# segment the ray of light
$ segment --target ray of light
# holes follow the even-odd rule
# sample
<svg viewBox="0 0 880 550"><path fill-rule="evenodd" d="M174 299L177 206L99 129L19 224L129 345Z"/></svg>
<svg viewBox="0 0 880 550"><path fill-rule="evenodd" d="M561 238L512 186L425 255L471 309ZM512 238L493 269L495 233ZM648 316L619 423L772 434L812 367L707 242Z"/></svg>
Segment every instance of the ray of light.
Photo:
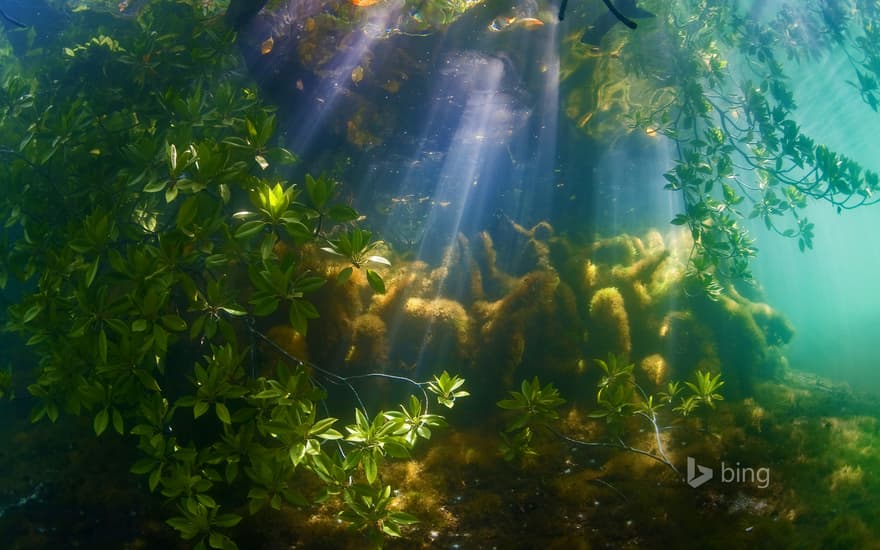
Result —
<svg viewBox="0 0 880 550"><path fill-rule="evenodd" d="M372 7L369 21L362 25L356 25L347 37L343 38L341 42L350 43L345 48L341 48L335 58L321 70L329 76L322 79L316 89L312 90L306 100L313 108L309 116L299 121L294 128L287 129L291 146L294 150L302 152L310 150L317 134L324 127L327 117L333 112L340 98L347 94L352 86L357 86L359 82L358 71L363 71L368 57L376 42L384 38L384 34L374 31L387 28L400 16L401 4L389 3ZM290 0L291 6L300 0ZM295 9L295 5L287 9Z"/></svg>
<svg viewBox="0 0 880 550"><path fill-rule="evenodd" d="M461 112L433 188L434 203L427 215L425 237L420 244L416 258L428 258L438 249L452 250L463 227L473 228L477 218L484 218L495 211L497 197L519 191L509 202L514 216L527 218L544 215L549 204L553 172L556 160L556 140L559 98L559 59L555 27L539 41L538 86L535 120L522 131L517 131L515 120L518 116L516 102L504 89L505 73L510 60L490 56L453 60L459 64L446 76L470 83L471 88L461 103ZM431 341L442 333L436 325L450 320L431 318L421 338L416 365L418 375L433 368L427 351L439 343ZM458 274L452 273L455 253L442 255L437 273L445 274L436 284L433 298L456 297L463 290L450 287L450 280L458 281ZM389 343L393 348L400 334L403 316L396 315L389 327ZM445 109L433 108L432 120L441 120ZM511 147L516 147L523 160L515 160ZM512 162L513 170L492 169ZM526 43L521 47L535 49L535 45ZM456 342L444 342L445 347L454 346Z"/></svg>

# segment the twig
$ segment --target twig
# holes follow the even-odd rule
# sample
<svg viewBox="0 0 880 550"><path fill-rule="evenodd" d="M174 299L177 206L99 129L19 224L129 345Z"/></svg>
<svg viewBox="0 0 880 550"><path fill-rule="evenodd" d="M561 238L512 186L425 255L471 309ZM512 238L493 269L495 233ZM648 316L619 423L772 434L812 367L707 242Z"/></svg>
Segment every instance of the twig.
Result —
<svg viewBox="0 0 880 550"><path fill-rule="evenodd" d="M665 465L678 475L680 474L676 467L669 460L665 455L658 455L651 452L636 448L628 445L621 441L616 443L610 442L593 442L576 439L568 436L556 430L551 426L545 424L544 426L553 434L570 443L580 446L613 448L620 449L649 457Z"/></svg>

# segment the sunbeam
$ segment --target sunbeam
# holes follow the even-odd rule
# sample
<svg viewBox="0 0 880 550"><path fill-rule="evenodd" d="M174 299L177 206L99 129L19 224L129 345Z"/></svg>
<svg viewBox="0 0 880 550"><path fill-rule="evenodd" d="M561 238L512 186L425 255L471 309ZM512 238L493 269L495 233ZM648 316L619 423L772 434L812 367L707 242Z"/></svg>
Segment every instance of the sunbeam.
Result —
<svg viewBox="0 0 880 550"><path fill-rule="evenodd" d="M417 183L413 181L414 164L410 164L400 176L399 190L421 188L432 198L426 215L423 236L416 249L416 258L438 265L437 272L444 273L433 292L434 298L459 297L463 290L450 286L454 245L460 234L468 234L483 227L502 208L517 218L541 218L549 205L553 171L556 159L556 137L558 117L559 57L557 51L555 25L542 35L539 42L522 41L523 52L504 52L492 55L469 51L457 51L443 59L437 72L439 76L415 158L420 158L438 141L447 142L442 161L432 175L433 181ZM535 62L534 100L526 106L516 94L523 86L520 73L511 61L512 56L528 58L533 50L538 50ZM417 372L431 362L426 354L434 337L435 318L422 335L416 362ZM389 324L389 346L394 349L404 316L397 314Z"/></svg>
<svg viewBox="0 0 880 550"><path fill-rule="evenodd" d="M318 86L313 90L308 91L306 103L311 106L308 116L300 118L294 127L288 129L289 143L295 151L308 151L313 147L316 136L327 125L327 118L335 112L340 98L349 93L351 88L358 86L363 78L364 68L376 42L385 38L385 34L376 29L388 29L399 17L403 5L394 3L375 6L370 12L369 20L362 25L356 26L340 41L348 45L337 50L337 54L332 61L326 64L324 71L327 76L318 81ZM298 0L290 0L288 9L292 14Z"/></svg>

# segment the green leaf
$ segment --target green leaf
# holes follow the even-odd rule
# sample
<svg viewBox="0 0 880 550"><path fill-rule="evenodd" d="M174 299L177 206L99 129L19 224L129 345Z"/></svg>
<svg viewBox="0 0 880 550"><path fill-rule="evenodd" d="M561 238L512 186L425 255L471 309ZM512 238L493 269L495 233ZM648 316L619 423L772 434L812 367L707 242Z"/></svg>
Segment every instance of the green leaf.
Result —
<svg viewBox="0 0 880 550"><path fill-rule="evenodd" d="M368 282L370 286L376 293L381 294L386 294L386 288L383 280L381 276L377 273L371 269L367 269L366 272Z"/></svg>
<svg viewBox="0 0 880 550"><path fill-rule="evenodd" d="M175 200L178 195L179 191L179 185L170 185L165 191L165 201L169 204Z"/></svg>
<svg viewBox="0 0 880 550"><path fill-rule="evenodd" d="M224 550L227 546L227 542L232 543L231 539L230 539L225 535L219 532L213 531L215 532L211 532L208 538L208 544L211 548L220 550Z"/></svg>
<svg viewBox="0 0 880 550"><path fill-rule="evenodd" d="M213 524L219 527L225 527L223 528L233 527L239 523L240 523L243 518L240 515L232 513L227 513L225 514L221 514L215 517Z"/></svg>
<svg viewBox="0 0 880 550"><path fill-rule="evenodd" d="M252 300L250 302L254 307L254 314L258 316L265 316L274 312L278 307L280 302L277 298L270 296Z"/></svg>
<svg viewBox="0 0 880 550"><path fill-rule="evenodd" d="M190 225L194 220L198 212L198 204L196 196L191 196L184 200L178 210L176 221L177 228L182 228Z"/></svg>
<svg viewBox="0 0 880 550"><path fill-rule="evenodd" d="M292 164L298 161L296 156L287 149L279 147L274 147L267 150L266 155L271 161L281 164Z"/></svg>
<svg viewBox="0 0 880 550"><path fill-rule="evenodd" d="M123 418L121 414L117 408L113 408L111 418L112 416L112 423L115 430L119 435L124 435L124 425Z"/></svg>
<svg viewBox="0 0 880 550"><path fill-rule="evenodd" d="M329 417L316 421L309 430L307 435L317 435L322 433L328 430L337 420L336 418Z"/></svg>
<svg viewBox="0 0 880 550"><path fill-rule="evenodd" d="M371 485L376 481L378 474L378 466L376 458L372 452L365 452L362 456L362 463L367 481Z"/></svg>
<svg viewBox="0 0 880 550"><path fill-rule="evenodd" d="M382 532L391 537L396 538L401 536L401 532L397 526L390 522L382 522Z"/></svg>
<svg viewBox="0 0 880 550"><path fill-rule="evenodd" d="M193 410L194 418L198 418L204 414L209 409L209 404L205 401L197 401L194 405Z"/></svg>
<svg viewBox="0 0 880 550"><path fill-rule="evenodd" d="M345 205L333 205L328 210L328 215L335 223L344 223L358 219L359 215L356 210L349 206Z"/></svg>
<svg viewBox="0 0 880 550"><path fill-rule="evenodd" d="M348 281L353 273L353 268L349 266L341 271L337 276L336 280L338 284L343 284Z"/></svg>
<svg viewBox="0 0 880 550"><path fill-rule="evenodd" d="M384 445L384 449L391 457L396 458L409 458L410 454L406 446L396 443L392 441L387 441Z"/></svg>
<svg viewBox="0 0 880 550"><path fill-rule="evenodd" d="M319 210L322 210L332 195L335 185L332 181L322 176L316 179L307 173L305 180L307 192L315 208Z"/></svg>
<svg viewBox="0 0 880 550"><path fill-rule="evenodd" d="M217 416L223 423L227 424L231 424L232 420L228 409L225 404L221 402L217 402L215 405L215 412Z"/></svg>
<svg viewBox="0 0 880 550"><path fill-rule="evenodd" d="M147 193L156 193L164 190L167 183L167 181L163 180L156 180L148 183L144 186L143 191Z"/></svg>
<svg viewBox="0 0 880 550"><path fill-rule="evenodd" d="M150 491L153 492L155 491L161 479L163 468L161 465L152 472L149 477L148 483Z"/></svg>
<svg viewBox="0 0 880 550"><path fill-rule="evenodd" d="M389 512L388 518L395 523L402 525L410 525L414 524L419 523L419 520L414 516L405 512L399 511Z"/></svg>
<svg viewBox="0 0 880 550"><path fill-rule="evenodd" d="M31 321L38 316L43 309L43 304L34 304L26 310L24 314L22 319L22 323L27 323Z"/></svg>
<svg viewBox="0 0 880 550"><path fill-rule="evenodd" d="M108 344L106 333L102 327L98 334L98 347L99 357L104 365L107 362Z"/></svg>
<svg viewBox="0 0 880 550"><path fill-rule="evenodd" d="M162 318L162 322L165 327L169 330L173 331L178 332L186 330L187 326L186 322L178 315L164 315Z"/></svg>
<svg viewBox="0 0 880 550"><path fill-rule="evenodd" d="M307 334L308 320L304 313L297 305L297 300L290 303L289 312L289 320L291 327L304 336Z"/></svg>
<svg viewBox="0 0 880 550"><path fill-rule="evenodd" d="M159 463L158 461L152 458L143 458L136 461L134 465L130 468L130 472L138 475L142 475L152 471Z"/></svg>
<svg viewBox="0 0 880 550"><path fill-rule="evenodd" d="M294 466L298 466L306 456L306 449L305 444L300 442L295 444L290 447L288 452L289 458Z"/></svg>
<svg viewBox="0 0 880 550"><path fill-rule="evenodd" d="M86 288L90 287L94 280L98 270L100 263L101 256L98 256L90 265L86 273Z"/></svg>
<svg viewBox="0 0 880 550"><path fill-rule="evenodd" d="M189 519L182 517L173 517L166 520L166 523L176 530L177 530L181 533L181 537L187 540L193 538L198 534L198 530Z"/></svg>
<svg viewBox="0 0 880 550"><path fill-rule="evenodd" d="M285 230L291 238L298 240L306 240L311 239L313 235L311 230L304 224L300 221L296 220L285 221L283 225Z"/></svg>
<svg viewBox="0 0 880 550"><path fill-rule="evenodd" d="M94 419L93 426L95 433L99 436L105 431L108 426L110 420L108 408L102 408L96 415Z"/></svg>
<svg viewBox="0 0 880 550"><path fill-rule="evenodd" d="M154 377L146 371L139 369L135 369L134 374L145 388L151 391L160 392L161 389Z"/></svg>
<svg viewBox="0 0 880 550"><path fill-rule="evenodd" d="M235 239L244 239L252 236L260 232L265 225L265 222L260 220L252 220L244 223L238 227L234 234Z"/></svg>

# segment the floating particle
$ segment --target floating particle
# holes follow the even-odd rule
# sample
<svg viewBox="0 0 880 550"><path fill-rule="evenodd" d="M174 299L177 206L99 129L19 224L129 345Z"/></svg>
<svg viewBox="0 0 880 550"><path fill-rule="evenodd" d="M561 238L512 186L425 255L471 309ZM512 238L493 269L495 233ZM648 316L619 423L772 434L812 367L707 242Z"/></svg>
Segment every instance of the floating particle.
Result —
<svg viewBox="0 0 880 550"><path fill-rule="evenodd" d="M273 49L274 45L274 40L272 36L263 41L260 47L260 51L262 55L266 55L270 53Z"/></svg>
<svg viewBox="0 0 880 550"><path fill-rule="evenodd" d="M351 79L355 84L359 84L363 80L364 76L364 68L359 65L351 71Z"/></svg>
<svg viewBox="0 0 880 550"><path fill-rule="evenodd" d="M580 118L577 124L578 128L584 128L588 122L589 122L592 117L594 113L590 111Z"/></svg>

